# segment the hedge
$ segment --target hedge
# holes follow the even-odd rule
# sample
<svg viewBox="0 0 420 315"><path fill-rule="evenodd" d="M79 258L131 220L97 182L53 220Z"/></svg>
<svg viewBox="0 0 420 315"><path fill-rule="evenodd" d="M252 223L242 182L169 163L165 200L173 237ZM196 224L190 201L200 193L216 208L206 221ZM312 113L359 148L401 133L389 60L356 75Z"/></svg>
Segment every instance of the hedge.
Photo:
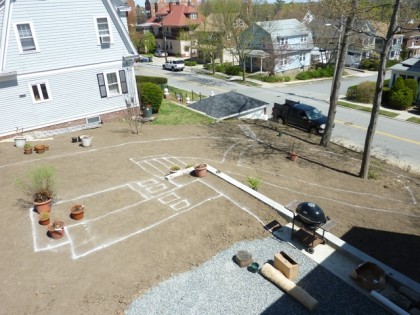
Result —
<svg viewBox="0 0 420 315"><path fill-rule="evenodd" d="M412 92L413 97L413 101L415 100L418 93L418 89L419 87L417 81L414 79L406 79L405 82L405 86L411 90Z"/></svg>
<svg viewBox="0 0 420 315"><path fill-rule="evenodd" d="M158 85L166 85L168 81L168 79L164 77L160 77L146 76L136 75L136 82L138 86L140 83L144 83L149 82L154 83Z"/></svg>
<svg viewBox="0 0 420 315"><path fill-rule="evenodd" d="M405 88L397 90L392 90L391 93L390 98L390 102L389 106L390 106L396 109L403 110L404 110L410 107L413 101L413 97L412 90L409 88L405 87Z"/></svg>
<svg viewBox="0 0 420 315"><path fill-rule="evenodd" d="M195 61L185 61L185 66L196 66L197 64L197 62Z"/></svg>
<svg viewBox="0 0 420 315"><path fill-rule="evenodd" d="M349 100L353 100L358 102L367 103L372 103L375 93L375 89L376 83L374 82L363 82L358 85L349 87L346 95Z"/></svg>

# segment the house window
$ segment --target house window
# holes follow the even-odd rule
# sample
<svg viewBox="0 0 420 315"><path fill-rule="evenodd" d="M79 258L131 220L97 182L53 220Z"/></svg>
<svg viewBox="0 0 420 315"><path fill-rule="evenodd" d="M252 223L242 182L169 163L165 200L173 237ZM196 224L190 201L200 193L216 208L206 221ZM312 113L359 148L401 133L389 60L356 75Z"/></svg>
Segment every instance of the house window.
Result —
<svg viewBox="0 0 420 315"><path fill-rule="evenodd" d="M277 39L280 44L280 45L284 45L288 43L288 42L287 38L281 37L277 37Z"/></svg>
<svg viewBox="0 0 420 315"><path fill-rule="evenodd" d="M30 84L30 88L32 97L34 103L38 103L45 102L50 100L50 96L48 84L47 82L42 82L40 83Z"/></svg>
<svg viewBox="0 0 420 315"><path fill-rule="evenodd" d="M303 37L302 35L300 39L301 43L307 42L307 36L303 35Z"/></svg>
<svg viewBox="0 0 420 315"><path fill-rule="evenodd" d="M282 66L287 65L287 59L286 58L282 58L281 60L280 58L279 64Z"/></svg>
<svg viewBox="0 0 420 315"><path fill-rule="evenodd" d="M96 19L96 26L98 41L98 43L102 45L111 43L111 35L109 26L108 19L107 17L99 17L97 18Z"/></svg>
<svg viewBox="0 0 420 315"><path fill-rule="evenodd" d="M19 48L21 53L31 52L35 52L39 51L37 48L37 43L34 30L34 25L33 27L32 22L29 22L25 23L18 23L14 24L16 33L18 38Z"/></svg>
<svg viewBox="0 0 420 315"><path fill-rule="evenodd" d="M305 54L300 54L299 56L299 60L300 62L304 62L306 58Z"/></svg>
<svg viewBox="0 0 420 315"><path fill-rule="evenodd" d="M197 13L191 13L190 15L190 19L195 20L193 19L197 19Z"/></svg>
<svg viewBox="0 0 420 315"><path fill-rule="evenodd" d="M128 88L126 79L126 75L124 70L120 70L118 71L113 71L102 73L97 74L97 78L100 92L101 98L110 97L128 93Z"/></svg>

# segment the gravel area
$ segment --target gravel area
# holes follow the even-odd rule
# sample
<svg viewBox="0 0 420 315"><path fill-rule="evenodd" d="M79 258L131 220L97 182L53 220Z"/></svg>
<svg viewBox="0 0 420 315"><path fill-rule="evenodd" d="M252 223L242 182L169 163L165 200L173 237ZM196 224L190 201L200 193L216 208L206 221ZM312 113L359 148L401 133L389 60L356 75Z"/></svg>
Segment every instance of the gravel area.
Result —
<svg viewBox="0 0 420 315"><path fill-rule="evenodd" d="M201 266L188 272L173 277L161 283L133 302L127 310L125 314L272 314L280 314L283 310L290 314L388 314L385 310L286 242L281 241L272 237L261 240L239 242L228 249L218 254ZM319 301L319 307L312 313L290 296L267 280L259 273L253 274L245 268L241 268L233 261L235 254L240 250L250 251L254 260L262 266L266 262L272 262L275 252L284 251L299 264L299 276L295 281L310 294Z"/></svg>

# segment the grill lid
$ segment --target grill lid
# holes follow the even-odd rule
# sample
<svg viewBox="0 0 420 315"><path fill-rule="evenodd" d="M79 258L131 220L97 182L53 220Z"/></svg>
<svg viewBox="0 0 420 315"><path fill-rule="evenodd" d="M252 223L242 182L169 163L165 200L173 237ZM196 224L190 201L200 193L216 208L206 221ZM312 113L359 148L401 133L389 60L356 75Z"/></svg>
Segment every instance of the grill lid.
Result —
<svg viewBox="0 0 420 315"><path fill-rule="evenodd" d="M302 202L297 206L296 211L299 217L304 223L312 225L320 225L326 223L326 218L323 210L316 204L312 202Z"/></svg>

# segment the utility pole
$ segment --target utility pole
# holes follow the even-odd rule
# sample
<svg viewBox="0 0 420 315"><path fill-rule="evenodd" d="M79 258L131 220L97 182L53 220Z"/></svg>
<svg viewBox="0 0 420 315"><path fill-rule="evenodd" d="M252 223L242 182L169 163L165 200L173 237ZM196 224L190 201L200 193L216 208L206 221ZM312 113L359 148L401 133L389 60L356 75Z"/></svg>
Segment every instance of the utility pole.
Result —
<svg viewBox="0 0 420 315"><path fill-rule="evenodd" d="M166 35L164 30L163 21L161 21L161 26L163 39L164 45L165 62L166 64L167 60L167 54L166 39Z"/></svg>

